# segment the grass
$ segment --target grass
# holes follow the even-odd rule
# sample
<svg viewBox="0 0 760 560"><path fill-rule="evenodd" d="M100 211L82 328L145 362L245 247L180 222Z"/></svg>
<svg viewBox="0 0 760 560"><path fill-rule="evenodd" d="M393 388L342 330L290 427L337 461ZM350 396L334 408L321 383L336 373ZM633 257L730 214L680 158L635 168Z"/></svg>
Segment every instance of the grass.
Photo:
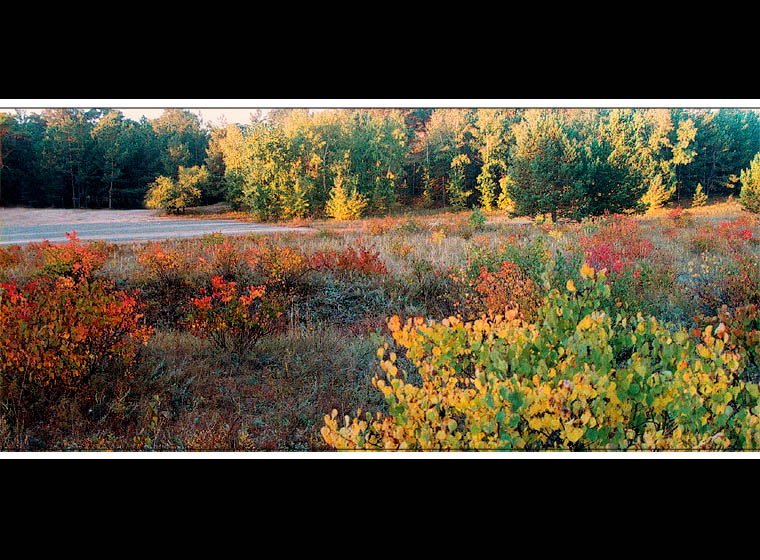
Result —
<svg viewBox="0 0 760 560"><path fill-rule="evenodd" d="M496 250L505 243L544 243L549 267L555 266L558 256L583 253L580 241L587 225L567 222L538 226L525 219L517 220L498 213L488 213L485 225L476 229L468 222L470 212L424 210L346 222L310 220L311 233L224 236L243 255L265 238L276 247L291 247L306 255L355 247L357 240L379 254L388 274L365 274L335 270L312 271L294 288L279 331L264 338L248 355L219 354L207 341L194 337L178 324L190 298L207 285L212 272L196 265L218 238L166 240L162 246L185 254L183 283L175 286L163 285L148 277L138 259L146 242L115 245L99 276L113 281L119 289L139 289L146 306L146 319L157 330L141 354L137 372L106 400L78 408L75 402L61 404L48 426L30 426L21 434L0 420L0 449L17 449L305 451L327 449L319 433L323 416L333 409L352 414L357 409L383 411L386 405L369 380L379 370L375 353L382 340L388 341L386 321L389 316L440 318L452 312L450 270L464 267L476 248ZM710 200L706 206L687 210L693 217L692 224L675 229L668 221L668 208L633 218L643 235L656 249L651 262L672 272L673 278L687 277L707 257L694 246L693 237L706 226L746 215L735 200ZM646 297L664 320L686 323L698 310L694 299L681 284L670 283L653 287ZM0 282L32 280L36 270L30 258L0 268ZM187 218L216 217L247 219L222 206L188 210ZM243 271L233 279L243 286L262 281L252 273ZM748 251L758 257L758 245L748 244ZM751 227L754 239L760 235L756 222ZM711 257L727 258L717 249ZM32 252L28 247L21 252L29 258Z"/></svg>

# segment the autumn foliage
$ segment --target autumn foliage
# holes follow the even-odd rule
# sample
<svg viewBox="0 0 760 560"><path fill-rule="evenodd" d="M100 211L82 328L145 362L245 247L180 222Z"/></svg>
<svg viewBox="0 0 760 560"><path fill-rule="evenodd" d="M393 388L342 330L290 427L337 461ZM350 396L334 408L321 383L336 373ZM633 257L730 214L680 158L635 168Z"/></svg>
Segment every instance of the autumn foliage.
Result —
<svg viewBox="0 0 760 560"><path fill-rule="evenodd" d="M272 332L277 326L277 319L281 316L283 308L282 301L276 297L268 296L266 286L251 286L241 291L235 282L226 282L222 277L218 276L211 279L211 290L202 289L200 296L192 299L190 303L190 310L185 320L186 325L194 335L211 341L217 349L238 353L243 353L251 349L261 337Z"/></svg>
<svg viewBox="0 0 760 560"><path fill-rule="evenodd" d="M134 295L114 290L106 283L84 279L77 281L70 277L61 276L54 280L38 280L21 287L13 283L0 285L0 399L12 407L14 416L24 416L31 410L46 403L50 396L84 388L93 374L99 370L128 375L135 363L138 346L146 343L152 330L141 323L140 303Z"/></svg>
<svg viewBox="0 0 760 560"><path fill-rule="evenodd" d="M365 246L361 240L357 238L354 247L347 247L339 251L317 251L309 256L309 265L316 270L355 272L361 274L387 274L387 269L378 252L369 247Z"/></svg>

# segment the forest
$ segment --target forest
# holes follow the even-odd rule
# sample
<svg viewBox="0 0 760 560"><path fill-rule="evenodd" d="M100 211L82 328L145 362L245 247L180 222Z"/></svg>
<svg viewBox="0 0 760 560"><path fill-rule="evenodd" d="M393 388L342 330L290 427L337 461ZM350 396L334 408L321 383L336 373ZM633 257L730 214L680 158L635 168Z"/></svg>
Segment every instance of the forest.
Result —
<svg viewBox="0 0 760 560"><path fill-rule="evenodd" d="M177 211L188 207L225 202L263 221L325 216L349 218L383 214L404 207L445 207L508 211L516 215L551 214L575 219L611 212L632 212L657 208L669 201L738 194L741 174L760 150L760 117L757 110L725 109L574 109L414 108L410 109L272 109L265 114L255 110L248 125L202 123L198 115L186 110L168 109L157 119L130 120L116 109L51 109L36 113L0 113L0 205L69 208L137 208L145 206Z"/></svg>

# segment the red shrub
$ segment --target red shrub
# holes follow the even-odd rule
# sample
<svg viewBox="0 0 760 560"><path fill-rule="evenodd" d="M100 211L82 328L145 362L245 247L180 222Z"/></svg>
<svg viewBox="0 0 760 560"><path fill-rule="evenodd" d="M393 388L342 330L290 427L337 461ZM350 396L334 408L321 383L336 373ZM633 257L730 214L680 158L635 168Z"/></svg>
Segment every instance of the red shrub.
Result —
<svg viewBox="0 0 760 560"><path fill-rule="evenodd" d="M281 316L284 306L278 297L267 297L265 286L251 286L241 293L234 282L227 282L221 277L213 277L210 295L206 290L201 290L201 297L192 299L189 312L184 322L195 336L210 340L218 349L239 353L249 350L261 337L274 331L276 327L276 320Z"/></svg>
<svg viewBox="0 0 760 560"><path fill-rule="evenodd" d="M667 215L668 221L674 226L678 228L686 227L692 225L694 220L692 216L689 212L685 210L680 205L675 208L669 211Z"/></svg>
<svg viewBox="0 0 760 560"><path fill-rule="evenodd" d="M605 268L617 274L633 267L636 261L647 258L651 255L654 249L652 242L643 238L638 221L623 215L612 215L601 220L599 229L591 235L579 235L579 241L584 251L587 264L597 270Z"/></svg>
<svg viewBox="0 0 760 560"><path fill-rule="evenodd" d="M718 226L718 235L727 242L730 248L733 249L743 246L746 242L756 242L750 227L754 225L754 220L741 216L733 220L722 221Z"/></svg>
<svg viewBox="0 0 760 560"><path fill-rule="evenodd" d="M341 251L319 251L312 254L309 258L310 266L317 270L336 270L348 272L357 272L361 274L387 274L387 269L385 264L380 258L378 252L373 251L362 244L360 239L356 238L356 248L347 247Z"/></svg>

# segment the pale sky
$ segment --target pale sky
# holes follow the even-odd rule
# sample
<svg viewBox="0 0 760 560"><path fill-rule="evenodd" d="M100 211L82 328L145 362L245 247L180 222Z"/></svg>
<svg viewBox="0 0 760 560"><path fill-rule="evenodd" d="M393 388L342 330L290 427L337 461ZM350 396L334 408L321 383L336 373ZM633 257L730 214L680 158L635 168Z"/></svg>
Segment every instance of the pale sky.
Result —
<svg viewBox="0 0 760 560"><path fill-rule="evenodd" d="M228 123L250 124L250 114L260 108L264 115L271 108L282 107L307 108L318 110L339 107L509 107L653 107L673 108L716 107L736 108L760 107L760 99L639 99L635 100L625 99L527 99L47 99L0 99L0 111L14 112L22 108L30 112L40 112L46 108L92 108L118 108L127 117L138 122L143 115L150 120L159 117L165 108L184 108L202 116L204 122L217 126L223 117Z"/></svg>
<svg viewBox="0 0 760 560"><path fill-rule="evenodd" d="M223 117L228 124L250 124L250 113L256 112L256 108L247 108L243 109L237 108L202 108L198 109L187 109L190 111L201 116L204 122L214 124L218 124ZM147 108L131 109L120 108L121 112L128 118L137 121L143 116L149 119L154 119L160 117L165 108ZM266 113L268 109L262 107L262 113Z"/></svg>

